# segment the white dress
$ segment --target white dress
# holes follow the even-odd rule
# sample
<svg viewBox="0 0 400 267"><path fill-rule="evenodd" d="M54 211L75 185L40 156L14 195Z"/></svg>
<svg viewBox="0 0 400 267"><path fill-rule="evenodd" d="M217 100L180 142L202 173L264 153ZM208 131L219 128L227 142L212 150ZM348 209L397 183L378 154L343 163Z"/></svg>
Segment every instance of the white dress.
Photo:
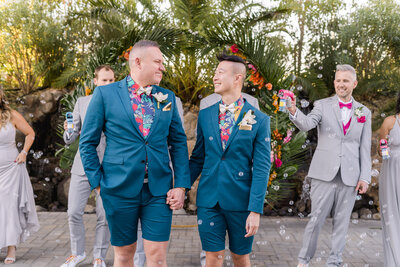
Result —
<svg viewBox="0 0 400 267"><path fill-rule="evenodd" d="M25 164L18 164L14 162L19 153L15 144L15 127L10 123L8 123L0 129L0 248L17 245L25 241L28 236L32 233L37 232L40 228L36 212L32 186L30 180Z"/></svg>

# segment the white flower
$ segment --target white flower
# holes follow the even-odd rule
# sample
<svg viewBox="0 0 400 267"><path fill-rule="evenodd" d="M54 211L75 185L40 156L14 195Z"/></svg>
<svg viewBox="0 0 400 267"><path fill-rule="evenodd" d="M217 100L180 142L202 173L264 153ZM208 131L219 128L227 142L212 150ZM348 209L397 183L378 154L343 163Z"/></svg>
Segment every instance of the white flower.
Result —
<svg viewBox="0 0 400 267"><path fill-rule="evenodd" d="M156 93L151 95L158 101L156 102L163 103L167 100L168 96L168 94L163 94L160 92Z"/></svg>
<svg viewBox="0 0 400 267"><path fill-rule="evenodd" d="M254 112L251 110L249 110L244 116L242 120L239 124L239 125L244 126L246 126L254 124L257 122L255 119L256 116L252 114Z"/></svg>
<svg viewBox="0 0 400 267"><path fill-rule="evenodd" d="M363 107L357 107L359 108L355 109L354 114L359 118L363 116L363 112L362 111Z"/></svg>

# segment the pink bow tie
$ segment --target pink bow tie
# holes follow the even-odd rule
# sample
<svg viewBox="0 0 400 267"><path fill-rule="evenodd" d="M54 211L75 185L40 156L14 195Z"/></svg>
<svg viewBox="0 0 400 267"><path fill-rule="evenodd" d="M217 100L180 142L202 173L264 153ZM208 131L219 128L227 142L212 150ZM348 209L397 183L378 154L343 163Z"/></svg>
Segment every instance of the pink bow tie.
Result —
<svg viewBox="0 0 400 267"><path fill-rule="evenodd" d="M341 102L339 102L339 106L341 110L344 106L345 107L349 109L353 108L352 107L352 103L349 103L345 104Z"/></svg>

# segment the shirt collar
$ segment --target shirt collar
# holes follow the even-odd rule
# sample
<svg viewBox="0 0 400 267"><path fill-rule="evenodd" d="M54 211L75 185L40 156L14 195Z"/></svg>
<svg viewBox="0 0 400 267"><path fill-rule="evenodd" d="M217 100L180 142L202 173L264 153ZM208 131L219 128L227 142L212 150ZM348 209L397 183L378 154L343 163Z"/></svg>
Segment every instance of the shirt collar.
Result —
<svg viewBox="0 0 400 267"><path fill-rule="evenodd" d="M351 100L347 102L345 102L341 100L340 99L336 94L336 96L339 102L343 103L344 104L352 103L353 101L353 97L351 97Z"/></svg>
<svg viewBox="0 0 400 267"><path fill-rule="evenodd" d="M132 78L130 74L128 74L127 79L127 84L128 90L132 91L136 94L139 88L140 88L139 84L136 83Z"/></svg>
<svg viewBox="0 0 400 267"><path fill-rule="evenodd" d="M244 104L244 100L241 94L239 98L239 99L234 102L234 106L236 107L241 106ZM221 103L224 105L226 105L223 101L221 98Z"/></svg>

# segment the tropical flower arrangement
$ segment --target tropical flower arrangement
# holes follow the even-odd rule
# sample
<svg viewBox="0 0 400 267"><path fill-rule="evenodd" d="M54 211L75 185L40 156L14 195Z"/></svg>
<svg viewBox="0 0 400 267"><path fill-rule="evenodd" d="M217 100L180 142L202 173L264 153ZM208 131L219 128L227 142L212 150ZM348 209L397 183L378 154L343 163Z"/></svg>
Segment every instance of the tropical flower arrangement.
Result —
<svg viewBox="0 0 400 267"><path fill-rule="evenodd" d="M289 119L287 113L279 111L279 98L278 93L279 89L287 89L287 87L269 82L267 78L263 76L259 66L252 60L251 55L247 55L246 51L236 44L226 47L229 52L244 59L248 67L248 76L246 80L248 89L255 93L259 100L262 111L266 112L270 116L271 120L271 170L268 178L268 190L266 200L272 207L280 198L280 196L285 194L284 190L292 190L295 184L293 175L297 172L298 166L302 161L301 157L304 157L306 145L305 144L306 134L299 132L295 134L295 128L293 124ZM295 89L294 80L285 86ZM297 160L292 160L294 156Z"/></svg>

